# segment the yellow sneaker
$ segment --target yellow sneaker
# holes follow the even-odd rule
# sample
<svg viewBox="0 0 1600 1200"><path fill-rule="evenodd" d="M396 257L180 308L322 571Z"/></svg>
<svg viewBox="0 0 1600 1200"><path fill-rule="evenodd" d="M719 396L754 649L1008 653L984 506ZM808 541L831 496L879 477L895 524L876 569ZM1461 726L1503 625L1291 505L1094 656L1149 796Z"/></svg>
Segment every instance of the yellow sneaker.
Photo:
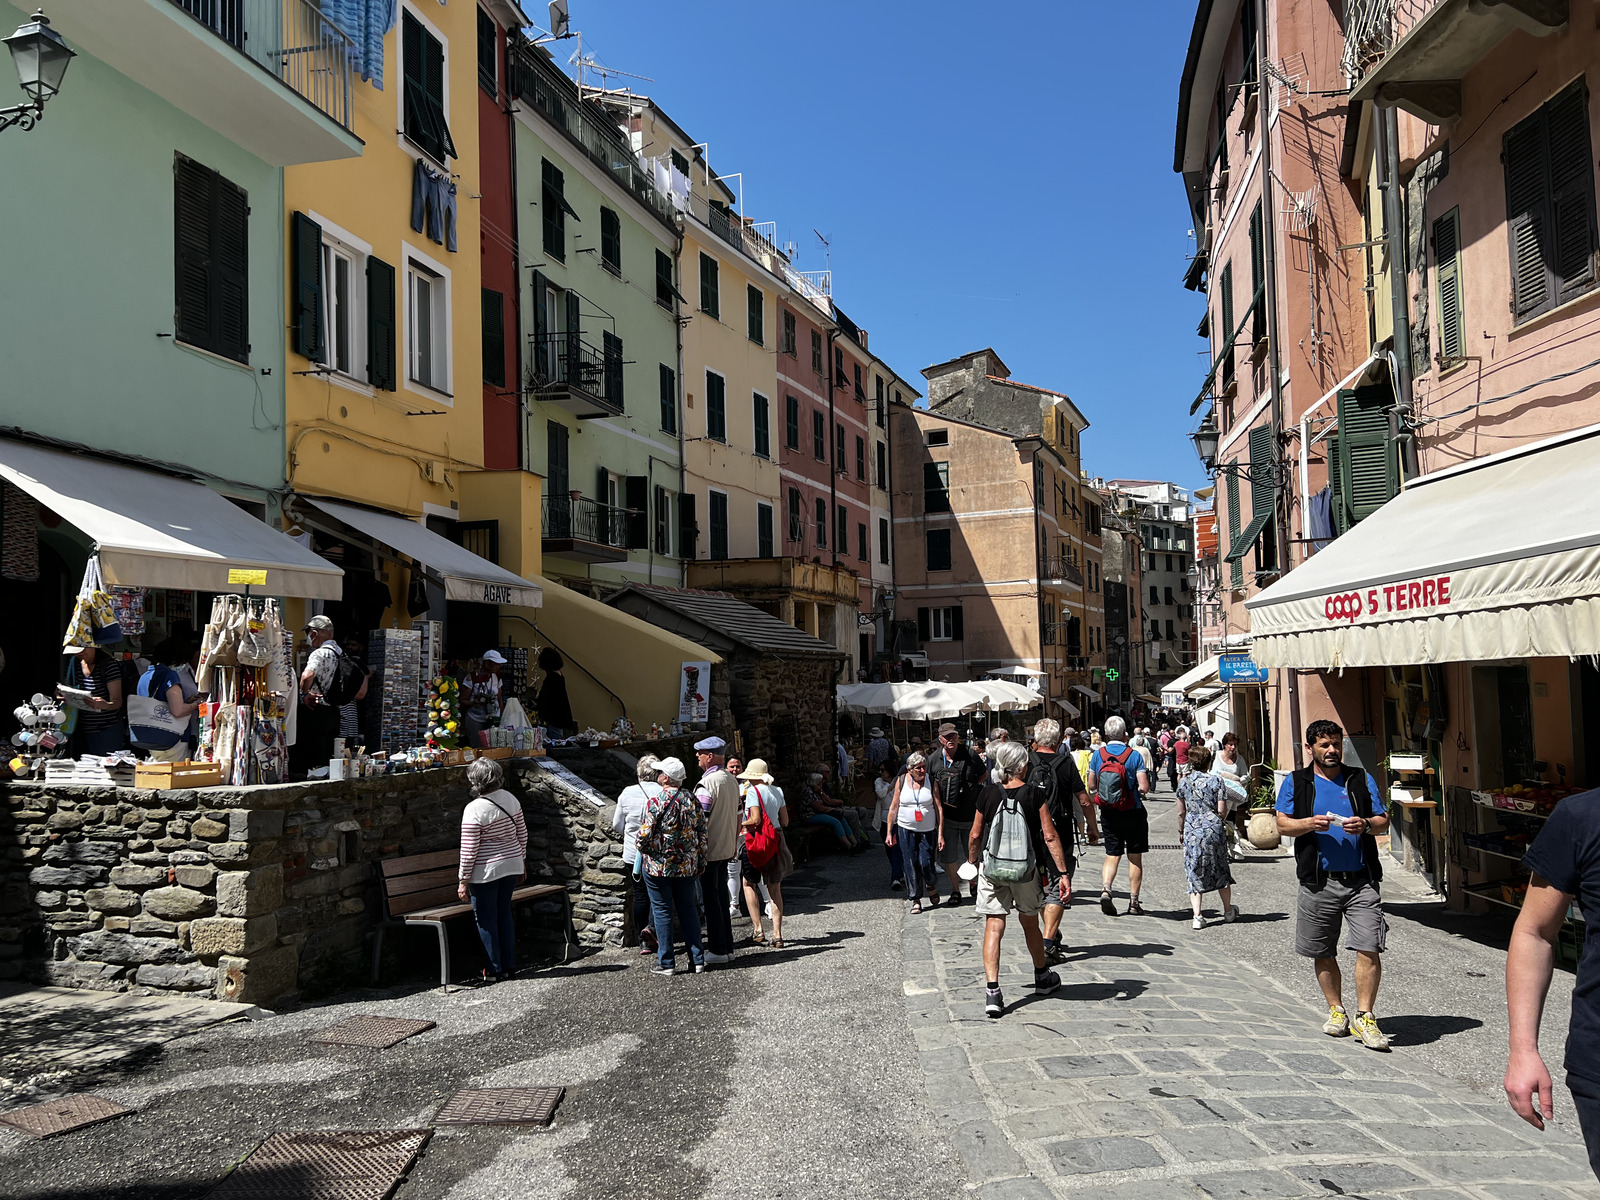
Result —
<svg viewBox="0 0 1600 1200"><path fill-rule="evenodd" d="M1345 1011L1339 1007L1330 1007L1329 1016L1323 1027L1323 1032L1331 1036L1338 1037L1349 1036L1351 1031L1350 1024L1350 1019Z"/></svg>
<svg viewBox="0 0 1600 1200"><path fill-rule="evenodd" d="M1389 1038L1380 1029L1373 1014L1369 1012L1358 1012L1353 1022L1353 1031L1366 1047L1387 1052L1390 1048Z"/></svg>

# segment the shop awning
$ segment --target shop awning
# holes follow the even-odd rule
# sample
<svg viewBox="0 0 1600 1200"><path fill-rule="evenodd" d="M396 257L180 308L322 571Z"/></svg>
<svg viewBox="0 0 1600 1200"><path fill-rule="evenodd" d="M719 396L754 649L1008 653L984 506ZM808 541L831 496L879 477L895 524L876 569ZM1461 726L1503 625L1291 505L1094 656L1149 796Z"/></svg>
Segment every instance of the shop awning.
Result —
<svg viewBox="0 0 1600 1200"><path fill-rule="evenodd" d="M1415 479L1402 493L1245 605L1251 614L1252 656L1260 666L1324 669L1531 657L1573 657L1600 653L1600 504L1600 425Z"/></svg>
<svg viewBox="0 0 1600 1200"><path fill-rule="evenodd" d="M542 589L408 518L320 498L302 497L305 501L340 522L428 568L442 579L447 599L536 609L542 605Z"/></svg>
<svg viewBox="0 0 1600 1200"><path fill-rule="evenodd" d="M343 571L205 486L149 470L21 442L0 440L0 476L37 500L94 541L106 583L130 587L167 588L221 593L238 591L243 585L229 580L230 571L265 572L265 581L251 583L257 594L329 600L341 598Z"/></svg>
<svg viewBox="0 0 1600 1200"><path fill-rule="evenodd" d="M1072 685L1071 690L1085 697L1093 702L1099 702L1101 698L1100 693L1096 690L1083 685Z"/></svg>
<svg viewBox="0 0 1600 1200"><path fill-rule="evenodd" d="M1215 656L1202 662L1172 681L1163 686L1161 695L1163 704L1174 706L1182 705L1190 692L1210 681L1217 679L1219 671L1219 660Z"/></svg>
<svg viewBox="0 0 1600 1200"><path fill-rule="evenodd" d="M1159 697L1149 692L1137 694L1136 699L1149 704L1158 704L1161 702Z"/></svg>
<svg viewBox="0 0 1600 1200"><path fill-rule="evenodd" d="M1080 710L1069 701L1064 698L1056 697L1052 701L1063 710L1070 717L1076 719L1081 715Z"/></svg>

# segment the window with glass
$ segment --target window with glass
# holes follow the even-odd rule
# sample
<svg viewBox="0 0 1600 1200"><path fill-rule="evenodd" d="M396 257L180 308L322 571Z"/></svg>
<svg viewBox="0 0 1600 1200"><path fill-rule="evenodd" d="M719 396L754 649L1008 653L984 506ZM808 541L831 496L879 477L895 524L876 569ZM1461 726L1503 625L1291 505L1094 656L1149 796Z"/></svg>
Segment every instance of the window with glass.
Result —
<svg viewBox="0 0 1600 1200"><path fill-rule="evenodd" d="M924 464L924 513L943 513L951 511L950 495L949 462L930 462Z"/></svg>
<svg viewBox="0 0 1600 1200"><path fill-rule="evenodd" d="M932 571L948 571L952 569L951 531L947 528L927 530L925 537L927 570Z"/></svg>

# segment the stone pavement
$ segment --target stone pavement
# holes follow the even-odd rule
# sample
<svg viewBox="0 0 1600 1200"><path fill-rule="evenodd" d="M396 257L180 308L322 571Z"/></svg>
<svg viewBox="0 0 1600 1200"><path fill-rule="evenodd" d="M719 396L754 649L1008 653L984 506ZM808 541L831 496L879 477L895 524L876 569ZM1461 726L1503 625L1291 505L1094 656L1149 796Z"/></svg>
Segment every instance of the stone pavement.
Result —
<svg viewBox="0 0 1600 1200"><path fill-rule="evenodd" d="M906 917L903 933L906 1002L930 1105L944 1122L982 1200L1049 1200L1052 1196L1120 1200L1253 1200L1330 1195L1417 1200L1573 1200L1600 1194L1584 1153L1567 1092L1557 1085L1558 1123L1543 1135L1520 1121L1506 1106L1395 1052L1385 1054L1319 1032L1324 1014L1218 949L1181 942L1168 923L1136 918L1097 922L1070 911L1064 929L1070 939L1089 931L1059 970L1064 985L1049 997L1032 996L1032 969L1015 917L1008 923L1000 977L1009 1009L999 1021L984 1017L979 917L965 906Z"/></svg>

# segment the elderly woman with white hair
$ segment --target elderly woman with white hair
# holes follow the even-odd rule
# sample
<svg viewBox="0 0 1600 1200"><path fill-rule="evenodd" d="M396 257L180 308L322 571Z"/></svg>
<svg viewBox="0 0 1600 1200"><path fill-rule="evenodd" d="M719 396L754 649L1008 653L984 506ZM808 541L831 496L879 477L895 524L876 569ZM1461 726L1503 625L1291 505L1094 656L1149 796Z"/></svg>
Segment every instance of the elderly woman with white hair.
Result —
<svg viewBox="0 0 1600 1200"><path fill-rule="evenodd" d="M516 887L526 879L525 858L528 834L519 800L503 788L503 772L497 760L476 759L468 769L468 781L473 797L462 816L458 895L462 901L470 900L487 960L482 979L489 984L512 977L515 969L515 932L511 898Z"/></svg>
<svg viewBox="0 0 1600 1200"><path fill-rule="evenodd" d="M629 884L634 928L639 938L641 955L649 954L656 949L654 931L651 925L650 904L637 845L637 835L648 801L658 790L659 758L646 752L636 763L637 782L621 792L617 798L613 819L613 830L623 837L623 858L629 869Z"/></svg>
<svg viewBox="0 0 1600 1200"><path fill-rule="evenodd" d="M930 778L925 755L913 752L907 759L905 772L896 780L890 803L887 844L901 846L907 895L912 913L920 913L925 892L934 908L939 904L937 883L940 872L940 855L944 848L944 811L937 783Z"/></svg>
<svg viewBox="0 0 1600 1200"><path fill-rule="evenodd" d="M657 763L659 790L647 802L637 836L658 942L658 960L651 973L668 977L676 973L672 930L674 914L683 933L695 974L706 971L705 951L702 943L696 884L708 860L709 838L706 814L697 798L683 787L687 771L681 760L671 756Z"/></svg>

